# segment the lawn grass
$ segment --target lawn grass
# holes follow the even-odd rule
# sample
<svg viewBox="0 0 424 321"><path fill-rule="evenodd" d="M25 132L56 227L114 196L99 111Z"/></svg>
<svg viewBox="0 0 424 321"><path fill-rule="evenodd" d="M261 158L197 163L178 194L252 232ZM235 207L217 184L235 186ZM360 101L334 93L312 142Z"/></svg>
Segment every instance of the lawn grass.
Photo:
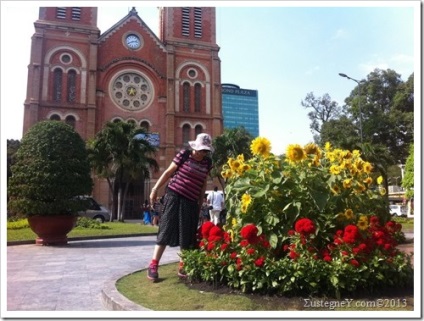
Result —
<svg viewBox="0 0 424 321"><path fill-rule="evenodd" d="M229 289L219 289L215 291L212 286L208 286L209 290L178 278L177 273L178 263L160 266L159 272L160 278L156 283L147 279L145 270L139 271L123 277L117 281L116 286L118 291L129 300L148 309L156 311L301 311L405 311L414 311L414 294L402 295L401 297L391 296L366 297L353 299L344 297L339 300L328 298L277 297L273 296L244 294L236 292L230 293ZM335 304L334 309L321 305L325 302ZM372 304L379 302L384 306L377 306ZM318 306L317 302L322 304Z"/></svg>
<svg viewBox="0 0 424 321"><path fill-rule="evenodd" d="M106 237L126 235L130 236L132 235L157 233L157 227L146 225L139 223L133 223L129 222L106 222L102 224L103 228L102 229L92 228L74 228L68 235L68 239L83 237ZM24 228L16 229L7 229L7 242L26 241L33 241L36 237L35 233L28 227ZM397 217L393 219L403 225L402 231L413 231L414 225L414 219L408 218Z"/></svg>
<svg viewBox="0 0 424 321"><path fill-rule="evenodd" d="M74 228L68 235L68 239L84 237L103 237L127 235L129 236L133 235L148 234L157 233L158 228L153 226L141 224L142 223L117 222L106 222L100 225L104 228L99 229L97 228ZM18 229L7 229L7 242L26 241L32 241L36 239L36 234L28 227L24 228Z"/></svg>

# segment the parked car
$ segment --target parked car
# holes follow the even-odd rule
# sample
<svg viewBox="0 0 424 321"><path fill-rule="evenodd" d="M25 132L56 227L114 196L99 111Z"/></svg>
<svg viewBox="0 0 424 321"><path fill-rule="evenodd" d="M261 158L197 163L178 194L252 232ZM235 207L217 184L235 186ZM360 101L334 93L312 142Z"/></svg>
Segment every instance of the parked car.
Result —
<svg viewBox="0 0 424 321"><path fill-rule="evenodd" d="M78 212L79 216L87 217L102 222L109 221L110 219L110 211L105 207L98 203L93 197L89 196L82 196L83 199L87 201L89 206L87 210Z"/></svg>
<svg viewBox="0 0 424 321"><path fill-rule="evenodd" d="M406 206L402 205L390 205L389 210L390 208L390 214L393 216L406 216L407 214L407 210Z"/></svg>

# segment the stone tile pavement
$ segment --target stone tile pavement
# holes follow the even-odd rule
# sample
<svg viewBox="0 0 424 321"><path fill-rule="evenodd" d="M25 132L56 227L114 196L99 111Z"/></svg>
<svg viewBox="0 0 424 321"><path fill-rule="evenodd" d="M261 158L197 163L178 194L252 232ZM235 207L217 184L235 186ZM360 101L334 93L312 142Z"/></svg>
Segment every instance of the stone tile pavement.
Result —
<svg viewBox="0 0 424 321"><path fill-rule="evenodd" d="M108 283L111 291L113 290L109 285L115 283L117 279L132 272L146 268L151 259L157 235L147 236L75 241L70 240L66 246L37 246L33 244L11 246L7 246L7 311L106 311L110 308L103 303L102 290ZM173 248L167 247L161 260L162 264L178 261L178 247Z"/></svg>

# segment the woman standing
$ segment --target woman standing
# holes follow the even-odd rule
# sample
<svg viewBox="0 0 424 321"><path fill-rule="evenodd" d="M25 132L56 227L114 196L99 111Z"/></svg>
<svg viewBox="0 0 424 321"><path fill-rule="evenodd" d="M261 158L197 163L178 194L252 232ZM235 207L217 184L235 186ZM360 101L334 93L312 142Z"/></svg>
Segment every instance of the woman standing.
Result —
<svg viewBox="0 0 424 321"><path fill-rule="evenodd" d="M147 271L147 277L151 280L156 281L159 277L158 272L159 262L167 245L172 247L179 246L181 250L193 248L196 244L196 236L198 224L200 207L201 207L206 188L207 176L212 167L212 162L208 154L213 151L211 137L207 134L203 133L198 135L195 141L188 141L192 150L182 150L175 156L172 162L160 177L151 191L150 198L152 203L156 198L158 189L169 181L166 191L161 219L159 221L159 227L156 245L155 246L152 259ZM183 269L182 261L180 261L178 272L179 277L185 277L186 275Z"/></svg>

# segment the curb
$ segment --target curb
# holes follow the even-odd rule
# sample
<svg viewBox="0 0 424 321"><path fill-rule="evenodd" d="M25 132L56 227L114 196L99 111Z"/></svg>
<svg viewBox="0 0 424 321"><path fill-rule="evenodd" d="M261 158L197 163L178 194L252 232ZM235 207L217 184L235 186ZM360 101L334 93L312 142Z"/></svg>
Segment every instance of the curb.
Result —
<svg viewBox="0 0 424 321"><path fill-rule="evenodd" d="M130 234L122 235L118 235L98 236L76 237L72 237L68 238L68 241L92 240L104 239L119 238L132 237L149 236L153 236L158 234L156 233L141 233L139 234L134 234L128 235ZM33 240L13 241L7 242L7 246L35 244L35 239Z"/></svg>
<svg viewBox="0 0 424 321"><path fill-rule="evenodd" d="M116 287L116 283L119 279L112 279L106 282L105 283L103 289L101 290L102 302L106 309L113 311L153 311L143 307L131 301L124 296L118 291ZM142 270L138 270L120 277L122 277L133 274Z"/></svg>

